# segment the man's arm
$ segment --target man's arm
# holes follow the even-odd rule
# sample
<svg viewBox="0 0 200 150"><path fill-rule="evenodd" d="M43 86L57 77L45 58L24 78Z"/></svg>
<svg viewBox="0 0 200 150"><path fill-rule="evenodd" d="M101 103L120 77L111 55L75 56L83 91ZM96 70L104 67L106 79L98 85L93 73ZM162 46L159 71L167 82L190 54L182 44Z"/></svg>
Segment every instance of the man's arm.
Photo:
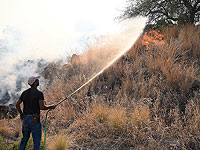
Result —
<svg viewBox="0 0 200 150"><path fill-rule="evenodd" d="M23 119L23 113L21 109L20 105L22 102L23 101L19 99L16 104L16 108L17 110L20 114L20 118Z"/></svg>
<svg viewBox="0 0 200 150"><path fill-rule="evenodd" d="M40 110L44 110L53 109L57 106L55 105L46 106L44 103L44 100L39 100L39 104Z"/></svg>

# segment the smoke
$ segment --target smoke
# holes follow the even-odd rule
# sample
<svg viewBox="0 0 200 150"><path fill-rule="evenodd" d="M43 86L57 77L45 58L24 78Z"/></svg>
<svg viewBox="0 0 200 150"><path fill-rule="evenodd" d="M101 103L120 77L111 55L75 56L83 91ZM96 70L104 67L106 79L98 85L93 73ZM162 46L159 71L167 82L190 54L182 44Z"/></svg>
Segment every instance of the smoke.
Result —
<svg viewBox="0 0 200 150"><path fill-rule="evenodd" d="M77 38L73 37L71 39L67 39L59 30L50 32L47 30L45 31L28 29L24 28L22 29L15 27L11 26L7 26L0 34L0 85L1 83L0 92L0 104L8 105L14 103L24 89L28 88L27 80L29 76L36 75L40 75L48 65L49 63L56 62L62 62L62 64L67 63L67 58L69 54L72 55L72 50L74 49L75 45L78 50L77 53L83 53L83 48L81 44L89 39L93 39L92 37L84 38L80 43L80 37L77 41ZM126 21L117 34L103 36L107 38L99 38L99 46L102 47L110 42L111 48L104 49L108 52L103 54L102 52L98 53L96 50L95 54L98 58L101 55L104 59L104 61L100 61L99 70L106 66L110 64L112 60L124 54L132 45L141 33L145 25L146 18L137 18L137 19ZM45 84L40 85L41 89L45 88ZM92 56L87 58L89 62ZM43 77L40 79L45 83Z"/></svg>
<svg viewBox="0 0 200 150"><path fill-rule="evenodd" d="M7 105L15 103L15 101L19 96L22 90L28 87L27 82L26 82L28 77L32 75L36 75L41 73L44 67L48 64L49 60L47 58L43 58L39 56L33 51L32 50L33 47L28 47L30 48L25 47L23 38L20 31L13 27L9 26L8 26L1 32L0 45L0 85L1 83L0 92L0 104L5 104Z"/></svg>
<svg viewBox="0 0 200 150"><path fill-rule="evenodd" d="M100 71L102 69L109 64L123 55L131 48L135 41L136 41L143 31L144 26L145 28L146 18L138 17L140 18L136 18L125 21L121 26L120 30L118 30L118 32L97 37L94 41L93 43L89 43L85 48L86 52L80 57L79 58L80 63L85 64L92 64L96 66L96 72L93 73L93 75ZM75 63L77 63L76 60Z"/></svg>

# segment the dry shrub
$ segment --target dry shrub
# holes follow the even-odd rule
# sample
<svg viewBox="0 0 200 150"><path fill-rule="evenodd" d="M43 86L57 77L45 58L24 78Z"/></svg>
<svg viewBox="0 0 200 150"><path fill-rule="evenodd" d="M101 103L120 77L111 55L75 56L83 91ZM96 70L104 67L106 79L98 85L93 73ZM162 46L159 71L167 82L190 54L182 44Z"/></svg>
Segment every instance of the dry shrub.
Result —
<svg viewBox="0 0 200 150"><path fill-rule="evenodd" d="M11 119L6 119L0 120L0 134L4 135L3 136L16 138L19 137L20 133L21 133L21 129L22 125L21 124L21 120L19 119L19 115L17 118Z"/></svg>
<svg viewBox="0 0 200 150"><path fill-rule="evenodd" d="M148 107L149 106L135 104L133 108L133 110L130 114L130 123L132 127L141 129L142 128L147 127L150 122L150 111Z"/></svg>
<svg viewBox="0 0 200 150"><path fill-rule="evenodd" d="M127 123L127 117L125 109L122 107L117 106L115 107L110 109L110 112L108 118L108 124L111 129L115 131L124 131L122 130L126 129Z"/></svg>
<svg viewBox="0 0 200 150"><path fill-rule="evenodd" d="M125 109L122 107L121 106L109 107L104 104L93 104L91 113L90 114L92 117L100 123L106 123L112 130L117 131L121 131L125 129L126 129L127 121L127 117Z"/></svg>
<svg viewBox="0 0 200 150"><path fill-rule="evenodd" d="M199 135L200 131L200 107L199 102L195 102L197 101L195 100L196 101L192 100L187 104L187 109L186 124L187 126L186 127L188 132L194 135Z"/></svg>
<svg viewBox="0 0 200 150"><path fill-rule="evenodd" d="M3 119L4 120L0 120L0 135L8 137L10 136L10 131L9 124L7 120Z"/></svg>
<svg viewBox="0 0 200 150"><path fill-rule="evenodd" d="M6 137L9 137L10 135L10 133L8 132L10 132L8 128L9 127L2 126L4 127L0 127L0 135L2 135Z"/></svg>
<svg viewBox="0 0 200 150"><path fill-rule="evenodd" d="M184 26L184 28L180 31L178 39L180 40L181 44L180 46L183 51L187 51L191 52L191 55L195 58L199 58L200 54L200 28L199 26L187 25L188 26Z"/></svg>
<svg viewBox="0 0 200 150"><path fill-rule="evenodd" d="M171 27L164 27L166 28L162 29L162 33L164 37L164 40L167 41L168 44L171 40L175 41L173 40L177 39L180 31L180 26L175 25Z"/></svg>
<svg viewBox="0 0 200 150"><path fill-rule="evenodd" d="M59 134L55 136L49 147L49 150L68 150L70 146L71 143L68 137L66 136L68 135Z"/></svg>
<svg viewBox="0 0 200 150"><path fill-rule="evenodd" d="M184 91L182 92L188 92L188 91L192 85L195 79L196 74L197 76L198 71L197 67L196 69L193 65L189 66L184 66L184 68L182 68L181 72L183 77L182 80L181 82L180 80L180 85L182 90Z"/></svg>
<svg viewBox="0 0 200 150"><path fill-rule="evenodd" d="M105 105L99 104L93 104L92 109L91 116L96 120L101 123L105 123L108 119L109 111L109 107Z"/></svg>

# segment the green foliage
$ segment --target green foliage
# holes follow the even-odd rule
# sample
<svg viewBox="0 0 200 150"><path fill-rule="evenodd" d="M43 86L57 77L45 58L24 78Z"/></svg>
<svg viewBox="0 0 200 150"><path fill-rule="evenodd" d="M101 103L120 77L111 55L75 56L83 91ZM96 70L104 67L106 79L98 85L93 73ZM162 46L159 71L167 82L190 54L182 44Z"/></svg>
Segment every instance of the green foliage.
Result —
<svg viewBox="0 0 200 150"><path fill-rule="evenodd" d="M8 138L1 136L0 137L0 150L17 150L19 149L20 141L21 143L21 138L16 141L16 142L11 141L10 142ZM28 142L26 148L26 150L32 150L33 148L33 141L32 137L31 137ZM42 139L40 148L43 149L43 148L44 143Z"/></svg>
<svg viewBox="0 0 200 150"><path fill-rule="evenodd" d="M200 1L198 0L190 0L192 1L184 0L170 0L166 1L160 0L129 0L127 6L123 12L123 14L118 18L121 19L127 19L132 18L138 16L145 16L149 18L148 23L153 24L164 26L171 24L185 24L189 23L191 24L195 24L200 22Z"/></svg>

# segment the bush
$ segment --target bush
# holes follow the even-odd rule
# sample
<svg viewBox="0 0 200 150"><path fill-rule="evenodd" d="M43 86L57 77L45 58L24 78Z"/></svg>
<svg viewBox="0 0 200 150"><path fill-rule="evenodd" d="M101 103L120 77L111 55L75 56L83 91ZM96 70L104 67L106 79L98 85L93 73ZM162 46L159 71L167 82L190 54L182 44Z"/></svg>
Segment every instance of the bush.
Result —
<svg viewBox="0 0 200 150"><path fill-rule="evenodd" d="M116 108L112 108L110 111L108 118L108 124L111 129L115 131L124 131L122 130L126 129L127 122L127 118L125 109L121 107L114 107Z"/></svg>
<svg viewBox="0 0 200 150"><path fill-rule="evenodd" d="M49 147L50 150L67 150L69 148L70 144L69 139L67 139L67 136L62 134L58 134L54 139L52 143Z"/></svg>

